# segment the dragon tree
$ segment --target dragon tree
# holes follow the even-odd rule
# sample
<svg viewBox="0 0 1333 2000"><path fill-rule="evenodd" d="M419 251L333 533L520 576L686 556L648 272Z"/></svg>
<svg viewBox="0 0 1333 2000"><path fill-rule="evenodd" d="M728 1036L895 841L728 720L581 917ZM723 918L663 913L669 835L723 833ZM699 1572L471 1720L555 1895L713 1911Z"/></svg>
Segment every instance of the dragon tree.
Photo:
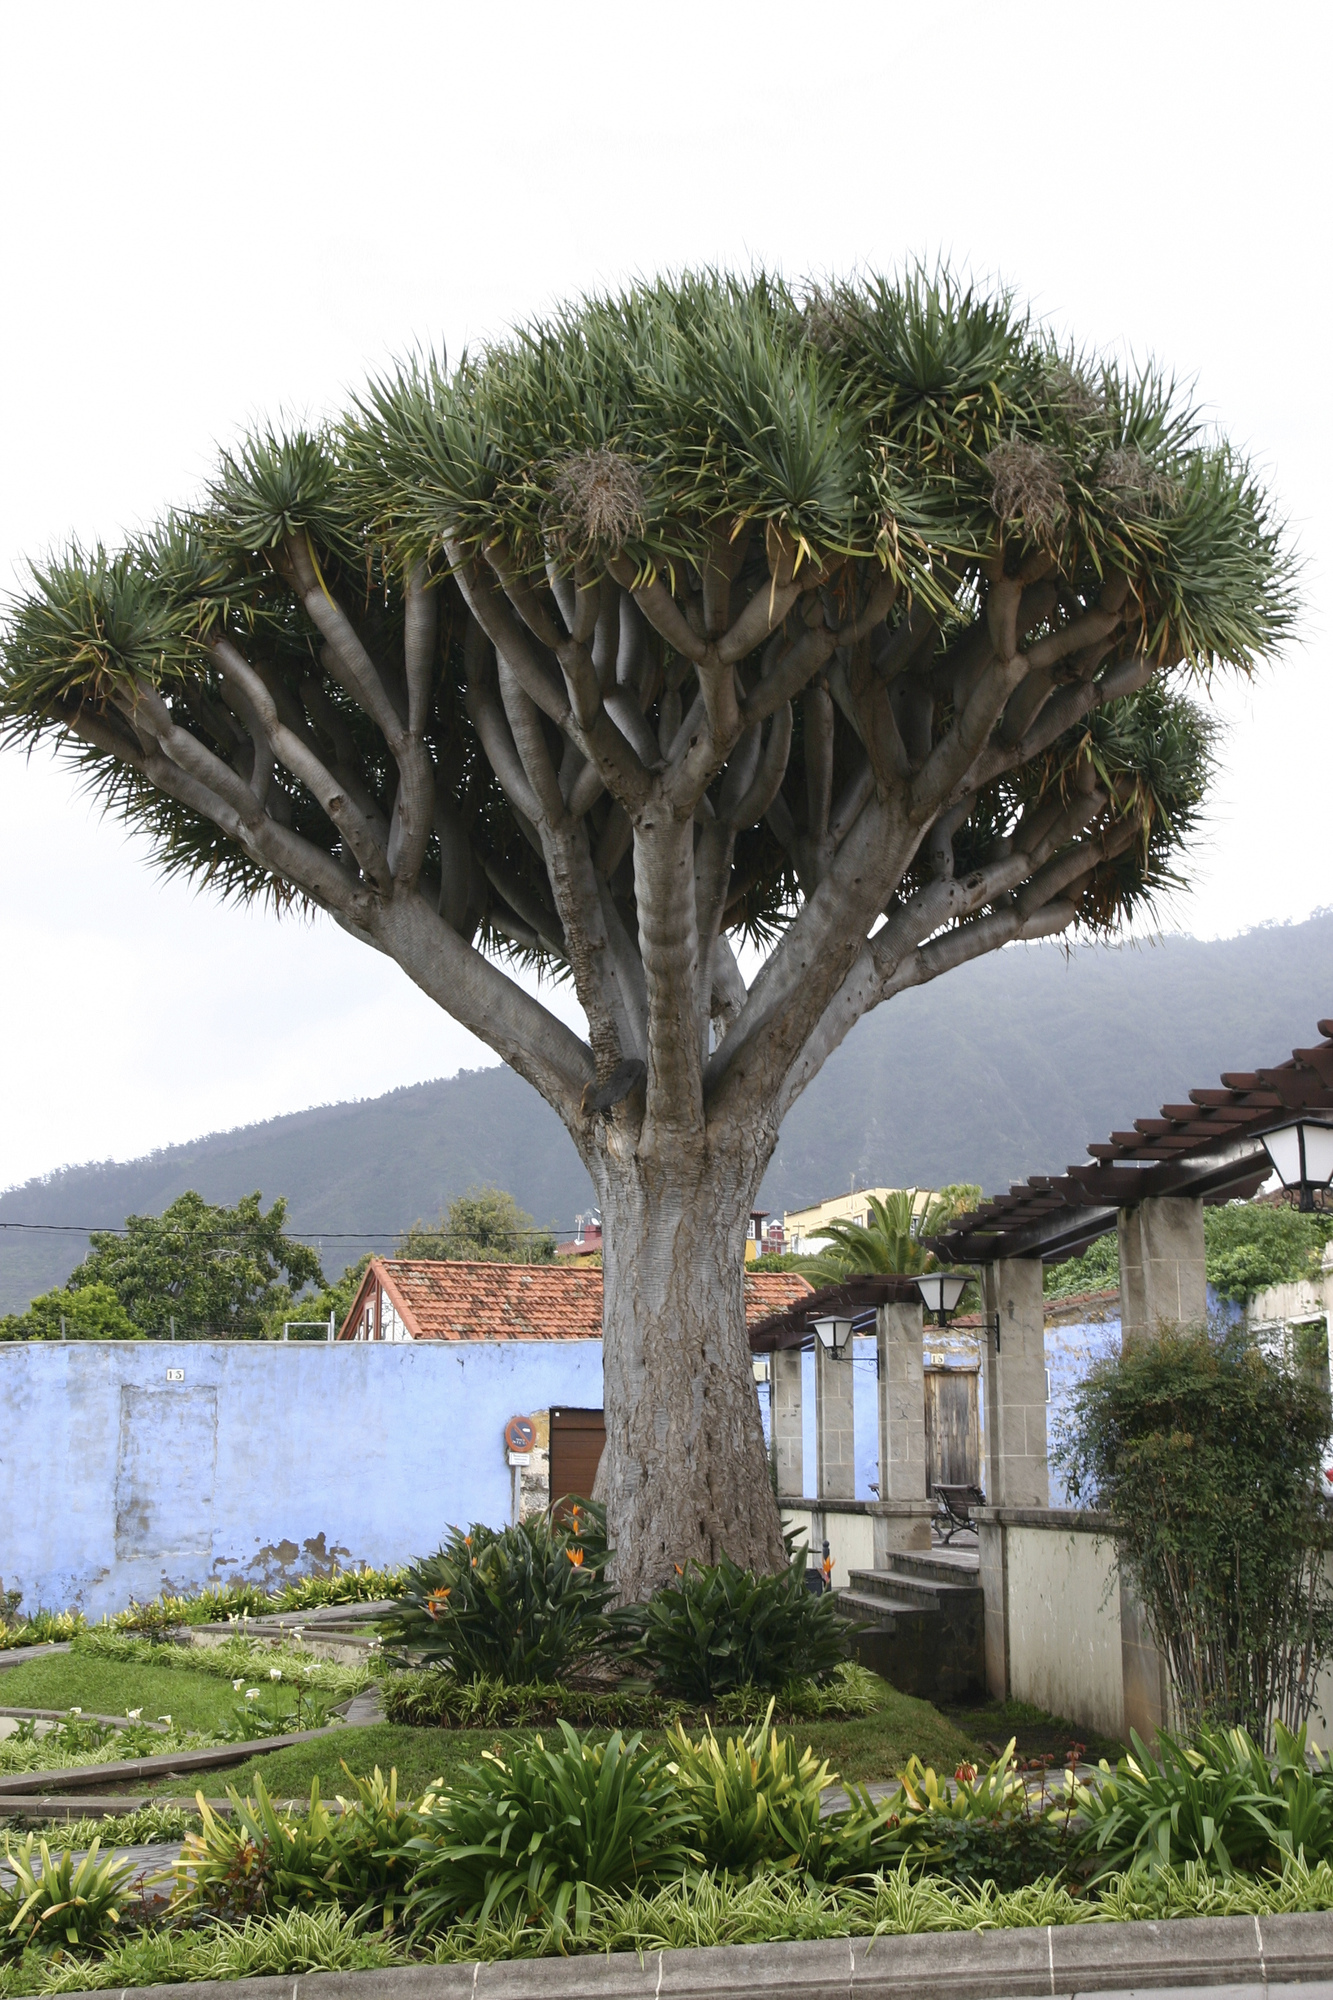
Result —
<svg viewBox="0 0 1333 2000"><path fill-rule="evenodd" d="M595 1184L606 1224L604 1493L623 1595L640 1597L690 1557L776 1567L784 1558L747 1352L742 1282L745 1225L786 1111L867 1011L1014 940L1108 932L1174 879L1212 770L1210 676L1270 656L1294 621L1293 565L1280 520L1251 469L1160 372L1061 348L1009 297L920 272L816 288L705 273L580 303L456 361L421 355L380 377L324 429L261 430L221 456L205 498L115 551L75 546L37 566L7 625L0 703L9 742L57 741L116 815L147 833L161 865L231 896L320 910L382 954L536 1088L564 1121ZM550 1011L525 967L570 984L587 1022L583 1037Z"/></svg>

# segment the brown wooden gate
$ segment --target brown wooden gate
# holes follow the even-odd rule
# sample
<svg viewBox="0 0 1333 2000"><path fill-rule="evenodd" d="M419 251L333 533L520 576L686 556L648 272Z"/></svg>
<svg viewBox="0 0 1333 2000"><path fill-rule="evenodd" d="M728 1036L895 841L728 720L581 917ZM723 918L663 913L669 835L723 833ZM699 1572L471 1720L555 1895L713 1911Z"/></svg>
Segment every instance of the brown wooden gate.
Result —
<svg viewBox="0 0 1333 2000"><path fill-rule="evenodd" d="M591 1497L605 1439L604 1413L601 1409L554 1408L550 1410L549 1468L551 1501L557 1503L569 1497L586 1499ZM557 1507L558 1517L564 1511Z"/></svg>
<svg viewBox="0 0 1333 2000"><path fill-rule="evenodd" d="M928 1492L932 1494L936 1485L981 1486L979 1403L979 1368L925 1367L925 1427Z"/></svg>

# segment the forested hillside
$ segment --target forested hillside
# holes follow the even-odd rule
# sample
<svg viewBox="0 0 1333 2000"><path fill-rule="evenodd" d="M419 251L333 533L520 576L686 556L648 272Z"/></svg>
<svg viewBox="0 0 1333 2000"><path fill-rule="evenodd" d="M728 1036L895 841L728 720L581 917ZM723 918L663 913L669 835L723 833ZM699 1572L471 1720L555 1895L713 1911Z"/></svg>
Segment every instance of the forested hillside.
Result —
<svg viewBox="0 0 1333 2000"><path fill-rule="evenodd" d="M1333 1015L1333 911L1296 925L1260 929L1216 943L1176 937L1156 946L1080 949L1017 947L963 969L925 989L904 994L862 1022L789 1116L761 1198L774 1211L857 1185L973 1181L993 1190L1029 1173L1057 1171L1082 1158L1087 1143L1228 1070L1279 1060L1315 1037L1317 1019ZM387 1249L393 1234L476 1182L504 1186L541 1222L567 1226L594 1198L577 1153L552 1112L512 1073L496 1067L397 1091L375 1100L331 1105L173 1147L129 1163L73 1167L0 1195L0 1221L89 1226L116 1224L130 1211L157 1212L186 1187L226 1204L253 1190L288 1196L294 1229L320 1247L330 1275L367 1248ZM82 1235L1 1228L0 1311L22 1310L32 1295L62 1281L85 1251Z"/></svg>

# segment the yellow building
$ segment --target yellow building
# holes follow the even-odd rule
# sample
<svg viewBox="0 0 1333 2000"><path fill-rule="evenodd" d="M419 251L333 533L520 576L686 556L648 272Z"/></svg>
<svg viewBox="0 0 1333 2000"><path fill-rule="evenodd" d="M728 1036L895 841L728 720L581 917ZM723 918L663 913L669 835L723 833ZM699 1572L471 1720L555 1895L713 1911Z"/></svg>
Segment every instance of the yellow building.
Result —
<svg viewBox="0 0 1333 2000"><path fill-rule="evenodd" d="M832 1221L842 1221L865 1227L869 1219L869 1201L872 1197L882 1201L900 1190L877 1186L855 1190L799 1210L785 1211L783 1218L784 1248L794 1254L816 1254L826 1246L828 1239L822 1235L823 1226ZM916 1205L918 1212L924 1208L929 1197L928 1190L920 1190Z"/></svg>

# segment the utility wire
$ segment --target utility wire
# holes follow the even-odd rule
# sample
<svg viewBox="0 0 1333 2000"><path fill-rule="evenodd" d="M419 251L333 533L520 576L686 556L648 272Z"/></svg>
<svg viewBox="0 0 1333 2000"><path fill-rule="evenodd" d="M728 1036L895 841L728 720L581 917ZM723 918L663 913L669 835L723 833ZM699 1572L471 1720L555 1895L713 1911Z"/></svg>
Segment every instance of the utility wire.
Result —
<svg viewBox="0 0 1333 2000"><path fill-rule="evenodd" d="M282 1233L300 1240L314 1236L327 1240L397 1240L411 1234L417 1225L407 1228L349 1231L329 1231L292 1224L285 1227ZM0 1221L0 1229L64 1233L127 1235L133 1233L126 1224L110 1225L43 1224L29 1222ZM507 1229L504 1233L510 1237L573 1233L576 1224L565 1225L554 1223L529 1229ZM259 1233L254 1229L208 1231L215 1239L230 1237L245 1241ZM425 1227L421 1228L421 1234L449 1241L453 1232ZM459 1231L457 1240L474 1241ZM160 1217L141 1218L150 1222L162 1221Z"/></svg>

